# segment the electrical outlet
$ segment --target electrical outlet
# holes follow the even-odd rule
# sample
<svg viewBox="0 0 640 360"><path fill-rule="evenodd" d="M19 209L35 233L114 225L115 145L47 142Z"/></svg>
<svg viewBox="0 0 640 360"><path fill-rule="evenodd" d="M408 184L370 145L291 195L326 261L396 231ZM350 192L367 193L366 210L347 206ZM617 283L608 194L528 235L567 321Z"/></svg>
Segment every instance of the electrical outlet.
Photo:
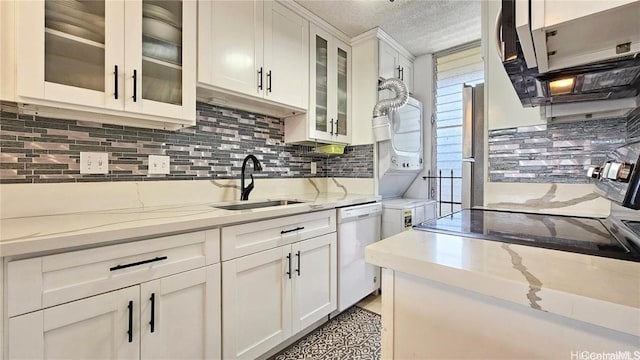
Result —
<svg viewBox="0 0 640 360"><path fill-rule="evenodd" d="M108 166L108 153L92 152L80 152L80 174L108 174L109 171Z"/></svg>
<svg viewBox="0 0 640 360"><path fill-rule="evenodd" d="M170 156L149 155L148 162L148 174L170 174Z"/></svg>
<svg viewBox="0 0 640 360"><path fill-rule="evenodd" d="M317 164L316 162L312 162L310 163L311 169L311 174L316 174L317 172Z"/></svg>

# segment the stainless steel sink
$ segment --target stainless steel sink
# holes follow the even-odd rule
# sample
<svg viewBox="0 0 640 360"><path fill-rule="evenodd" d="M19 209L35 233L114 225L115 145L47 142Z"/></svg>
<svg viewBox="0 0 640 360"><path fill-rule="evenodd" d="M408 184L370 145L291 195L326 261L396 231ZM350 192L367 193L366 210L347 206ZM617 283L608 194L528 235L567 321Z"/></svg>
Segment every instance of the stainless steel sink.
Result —
<svg viewBox="0 0 640 360"><path fill-rule="evenodd" d="M227 205L213 205L213 207L228 210L242 210L259 208L268 207L288 205L302 203L302 201L288 200L271 200L273 201L252 202L242 203Z"/></svg>

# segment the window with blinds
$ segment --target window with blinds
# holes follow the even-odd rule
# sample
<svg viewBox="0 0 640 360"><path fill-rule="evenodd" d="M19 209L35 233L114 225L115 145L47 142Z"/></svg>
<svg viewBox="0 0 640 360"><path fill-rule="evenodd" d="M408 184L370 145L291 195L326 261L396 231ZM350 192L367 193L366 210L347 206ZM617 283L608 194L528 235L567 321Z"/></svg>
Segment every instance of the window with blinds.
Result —
<svg viewBox="0 0 640 360"><path fill-rule="evenodd" d="M436 163L435 176L442 174L443 179L438 185L438 201L443 202L441 216L449 213L452 209L449 203L453 201L453 212L460 209L461 193L462 128L462 89L464 84L473 85L484 82L483 61L481 57L481 49L479 43L464 48L435 55L435 83L436 89L435 93L436 113Z"/></svg>

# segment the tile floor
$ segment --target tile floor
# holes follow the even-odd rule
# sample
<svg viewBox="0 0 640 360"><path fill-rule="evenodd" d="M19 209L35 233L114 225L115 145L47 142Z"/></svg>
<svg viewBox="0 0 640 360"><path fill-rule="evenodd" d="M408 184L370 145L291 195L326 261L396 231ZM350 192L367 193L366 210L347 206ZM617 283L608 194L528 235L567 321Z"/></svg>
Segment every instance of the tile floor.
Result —
<svg viewBox="0 0 640 360"><path fill-rule="evenodd" d="M302 359L325 360L334 359L357 360L379 360L381 344L381 316L357 306L353 306L329 321L300 340L273 357L269 360L285 360Z"/></svg>

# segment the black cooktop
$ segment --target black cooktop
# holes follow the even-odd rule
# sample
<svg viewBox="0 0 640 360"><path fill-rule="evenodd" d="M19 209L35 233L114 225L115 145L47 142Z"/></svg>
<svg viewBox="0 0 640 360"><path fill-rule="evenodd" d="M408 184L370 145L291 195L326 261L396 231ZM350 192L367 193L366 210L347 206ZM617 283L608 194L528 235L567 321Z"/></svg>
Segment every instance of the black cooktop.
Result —
<svg viewBox="0 0 640 360"><path fill-rule="evenodd" d="M600 220L596 218L535 214L529 213L474 209L465 209L450 215L414 226L416 230L438 232L482 239L540 247L552 249L640 262L640 252L628 243L618 241L607 229Z"/></svg>

